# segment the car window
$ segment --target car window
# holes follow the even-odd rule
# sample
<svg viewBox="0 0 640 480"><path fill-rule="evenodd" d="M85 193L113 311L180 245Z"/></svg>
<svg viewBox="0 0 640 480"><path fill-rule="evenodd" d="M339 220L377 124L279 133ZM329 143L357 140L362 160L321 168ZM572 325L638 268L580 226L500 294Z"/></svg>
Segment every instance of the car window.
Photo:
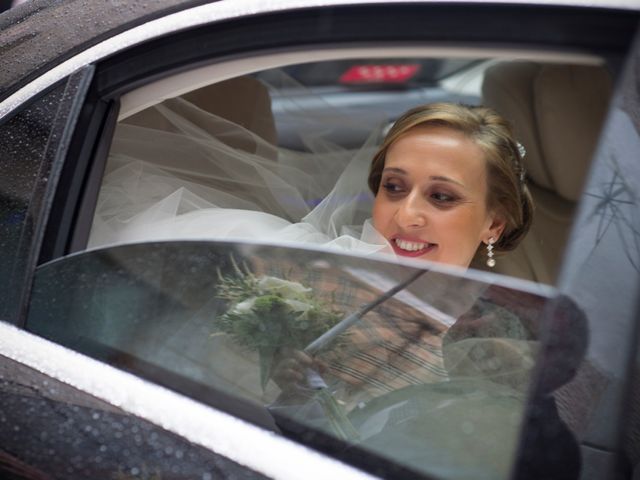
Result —
<svg viewBox="0 0 640 480"><path fill-rule="evenodd" d="M41 239L47 211L46 204L51 200L64 153L78 113L74 108L86 88L86 72L80 72L55 86L31 103L5 118L0 128L0 273L7 281L3 282L0 295L0 320L17 322L23 308L24 295L30 284L30 276L37 260L38 252L36 247Z"/></svg>
<svg viewBox="0 0 640 480"><path fill-rule="evenodd" d="M526 153L523 162L536 209L533 227L517 250L499 258L496 272L548 284L555 284L590 161L611 94L611 75L596 57L567 61L443 57L431 58L397 56L291 64L210 83L212 70L202 69L164 80L124 95L87 244L91 247L163 239L193 239L260 238L274 242L294 242L363 253L385 253L385 246L369 222L373 197L366 182L370 161L389 126L406 110L425 103L446 102L491 106L508 120ZM565 135L558 135L564 125L572 125ZM543 114L552 104L554 114Z"/></svg>
<svg viewBox="0 0 640 480"><path fill-rule="evenodd" d="M545 324L541 316L554 291L523 282L520 289L508 288L487 278L459 275L325 252L248 244L191 241L133 244L85 252L39 266L26 328L54 341L150 379L301 442L342 456L361 451L365 459L378 458L363 468L389 461L411 473L441 477L506 478L514 460L523 414ZM546 384L549 393L564 383L574 367L560 362L548 367L553 374ZM562 324L577 336L584 319L568 302L563 309ZM545 419L566 434L549 405Z"/></svg>

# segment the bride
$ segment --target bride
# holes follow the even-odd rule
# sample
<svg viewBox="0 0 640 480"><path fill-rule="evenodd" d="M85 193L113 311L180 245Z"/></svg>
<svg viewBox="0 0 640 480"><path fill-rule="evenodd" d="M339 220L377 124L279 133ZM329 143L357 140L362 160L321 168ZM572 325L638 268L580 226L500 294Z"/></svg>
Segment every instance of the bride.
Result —
<svg viewBox="0 0 640 480"><path fill-rule="evenodd" d="M242 121L232 121L196 105L197 96L187 94L163 102L120 123L116 129L90 235L89 247L142 241L196 239L265 241L296 246L309 245L367 254L378 253L431 260L465 268L482 258L490 267L495 264L494 253L514 249L531 224L532 202L524 181L521 153L506 122L491 109L442 103L425 105L412 109L395 122L378 149L381 128L372 130L358 149L350 150L332 142L327 128L366 130L339 115L314 123L314 117L293 101L287 107L288 118L298 119L308 133L300 135L304 151L277 146L271 135L245 128ZM263 88L254 78L244 77L227 82L241 82ZM264 116L273 122L270 109Z"/></svg>

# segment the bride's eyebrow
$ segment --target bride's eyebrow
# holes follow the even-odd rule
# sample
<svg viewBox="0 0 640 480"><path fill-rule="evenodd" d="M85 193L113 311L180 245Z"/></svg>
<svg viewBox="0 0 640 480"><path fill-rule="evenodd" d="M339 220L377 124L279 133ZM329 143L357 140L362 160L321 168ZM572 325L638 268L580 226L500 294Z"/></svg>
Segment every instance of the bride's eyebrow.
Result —
<svg viewBox="0 0 640 480"><path fill-rule="evenodd" d="M441 176L432 176L431 175L430 180L435 181L441 181L451 183L458 185L462 187L466 186L460 182L453 179L449 177Z"/></svg>
<svg viewBox="0 0 640 480"><path fill-rule="evenodd" d="M383 173L394 173L402 175L406 175L408 173L404 170L396 167L385 167L382 172Z"/></svg>
<svg viewBox="0 0 640 480"><path fill-rule="evenodd" d="M466 186L462 183L449 177L443 176L431 176L428 178L432 181L440 181L454 184L464 188ZM385 167L381 173L393 173L406 176L408 175L406 171L400 168L394 167Z"/></svg>

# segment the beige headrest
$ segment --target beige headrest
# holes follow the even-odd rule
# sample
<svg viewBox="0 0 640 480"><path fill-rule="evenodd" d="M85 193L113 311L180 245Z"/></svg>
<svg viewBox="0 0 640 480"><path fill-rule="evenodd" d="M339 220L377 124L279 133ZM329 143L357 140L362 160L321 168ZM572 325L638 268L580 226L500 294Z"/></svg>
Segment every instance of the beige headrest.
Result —
<svg viewBox="0 0 640 480"><path fill-rule="evenodd" d="M212 113L241 126L272 144L277 144L277 133L271 107L271 100L268 90L260 81L248 76L243 76L217 83L186 93L181 97L205 112ZM125 119L123 123L136 125L168 131L176 131L175 127L152 107ZM183 112L180 106L174 102L171 106L192 122L205 130L209 130L209 119L205 116L199 116L191 111ZM228 145L248 151L253 151L254 146L250 139L239 136L223 139ZM164 102L173 102L172 98ZM216 135L220 132L210 132Z"/></svg>
<svg viewBox="0 0 640 480"><path fill-rule="evenodd" d="M511 123L516 137L526 148L527 154L524 160L529 178L539 186L555 192L562 197L575 202L579 198L604 118L611 93L611 78L603 67L589 66L544 64L529 62L504 62L487 69L483 85L484 104L495 109Z"/></svg>
<svg viewBox="0 0 640 480"><path fill-rule="evenodd" d="M215 114L247 129L273 144L277 144L277 133L271 107L271 98L267 89L261 82L252 77L242 76L221 82L185 94L181 97L207 111Z"/></svg>

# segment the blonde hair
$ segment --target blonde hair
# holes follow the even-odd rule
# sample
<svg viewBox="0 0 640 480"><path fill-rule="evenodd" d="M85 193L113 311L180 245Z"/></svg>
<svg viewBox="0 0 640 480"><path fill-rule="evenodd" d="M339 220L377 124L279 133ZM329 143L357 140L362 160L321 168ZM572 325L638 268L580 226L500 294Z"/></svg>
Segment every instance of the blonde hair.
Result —
<svg viewBox="0 0 640 480"><path fill-rule="evenodd" d="M396 121L387 134L381 146L372 159L368 181L369 186L373 193L377 195L388 149L404 134L415 127L433 126L446 127L461 132L476 143L484 153L487 164L487 206L490 211L502 216L506 223L504 231L494 246L496 251L507 251L515 249L530 228L533 216L533 201L524 181L524 171L518 144L513 137L510 126L498 113L488 107L443 103L434 103L416 107L408 111Z"/></svg>

